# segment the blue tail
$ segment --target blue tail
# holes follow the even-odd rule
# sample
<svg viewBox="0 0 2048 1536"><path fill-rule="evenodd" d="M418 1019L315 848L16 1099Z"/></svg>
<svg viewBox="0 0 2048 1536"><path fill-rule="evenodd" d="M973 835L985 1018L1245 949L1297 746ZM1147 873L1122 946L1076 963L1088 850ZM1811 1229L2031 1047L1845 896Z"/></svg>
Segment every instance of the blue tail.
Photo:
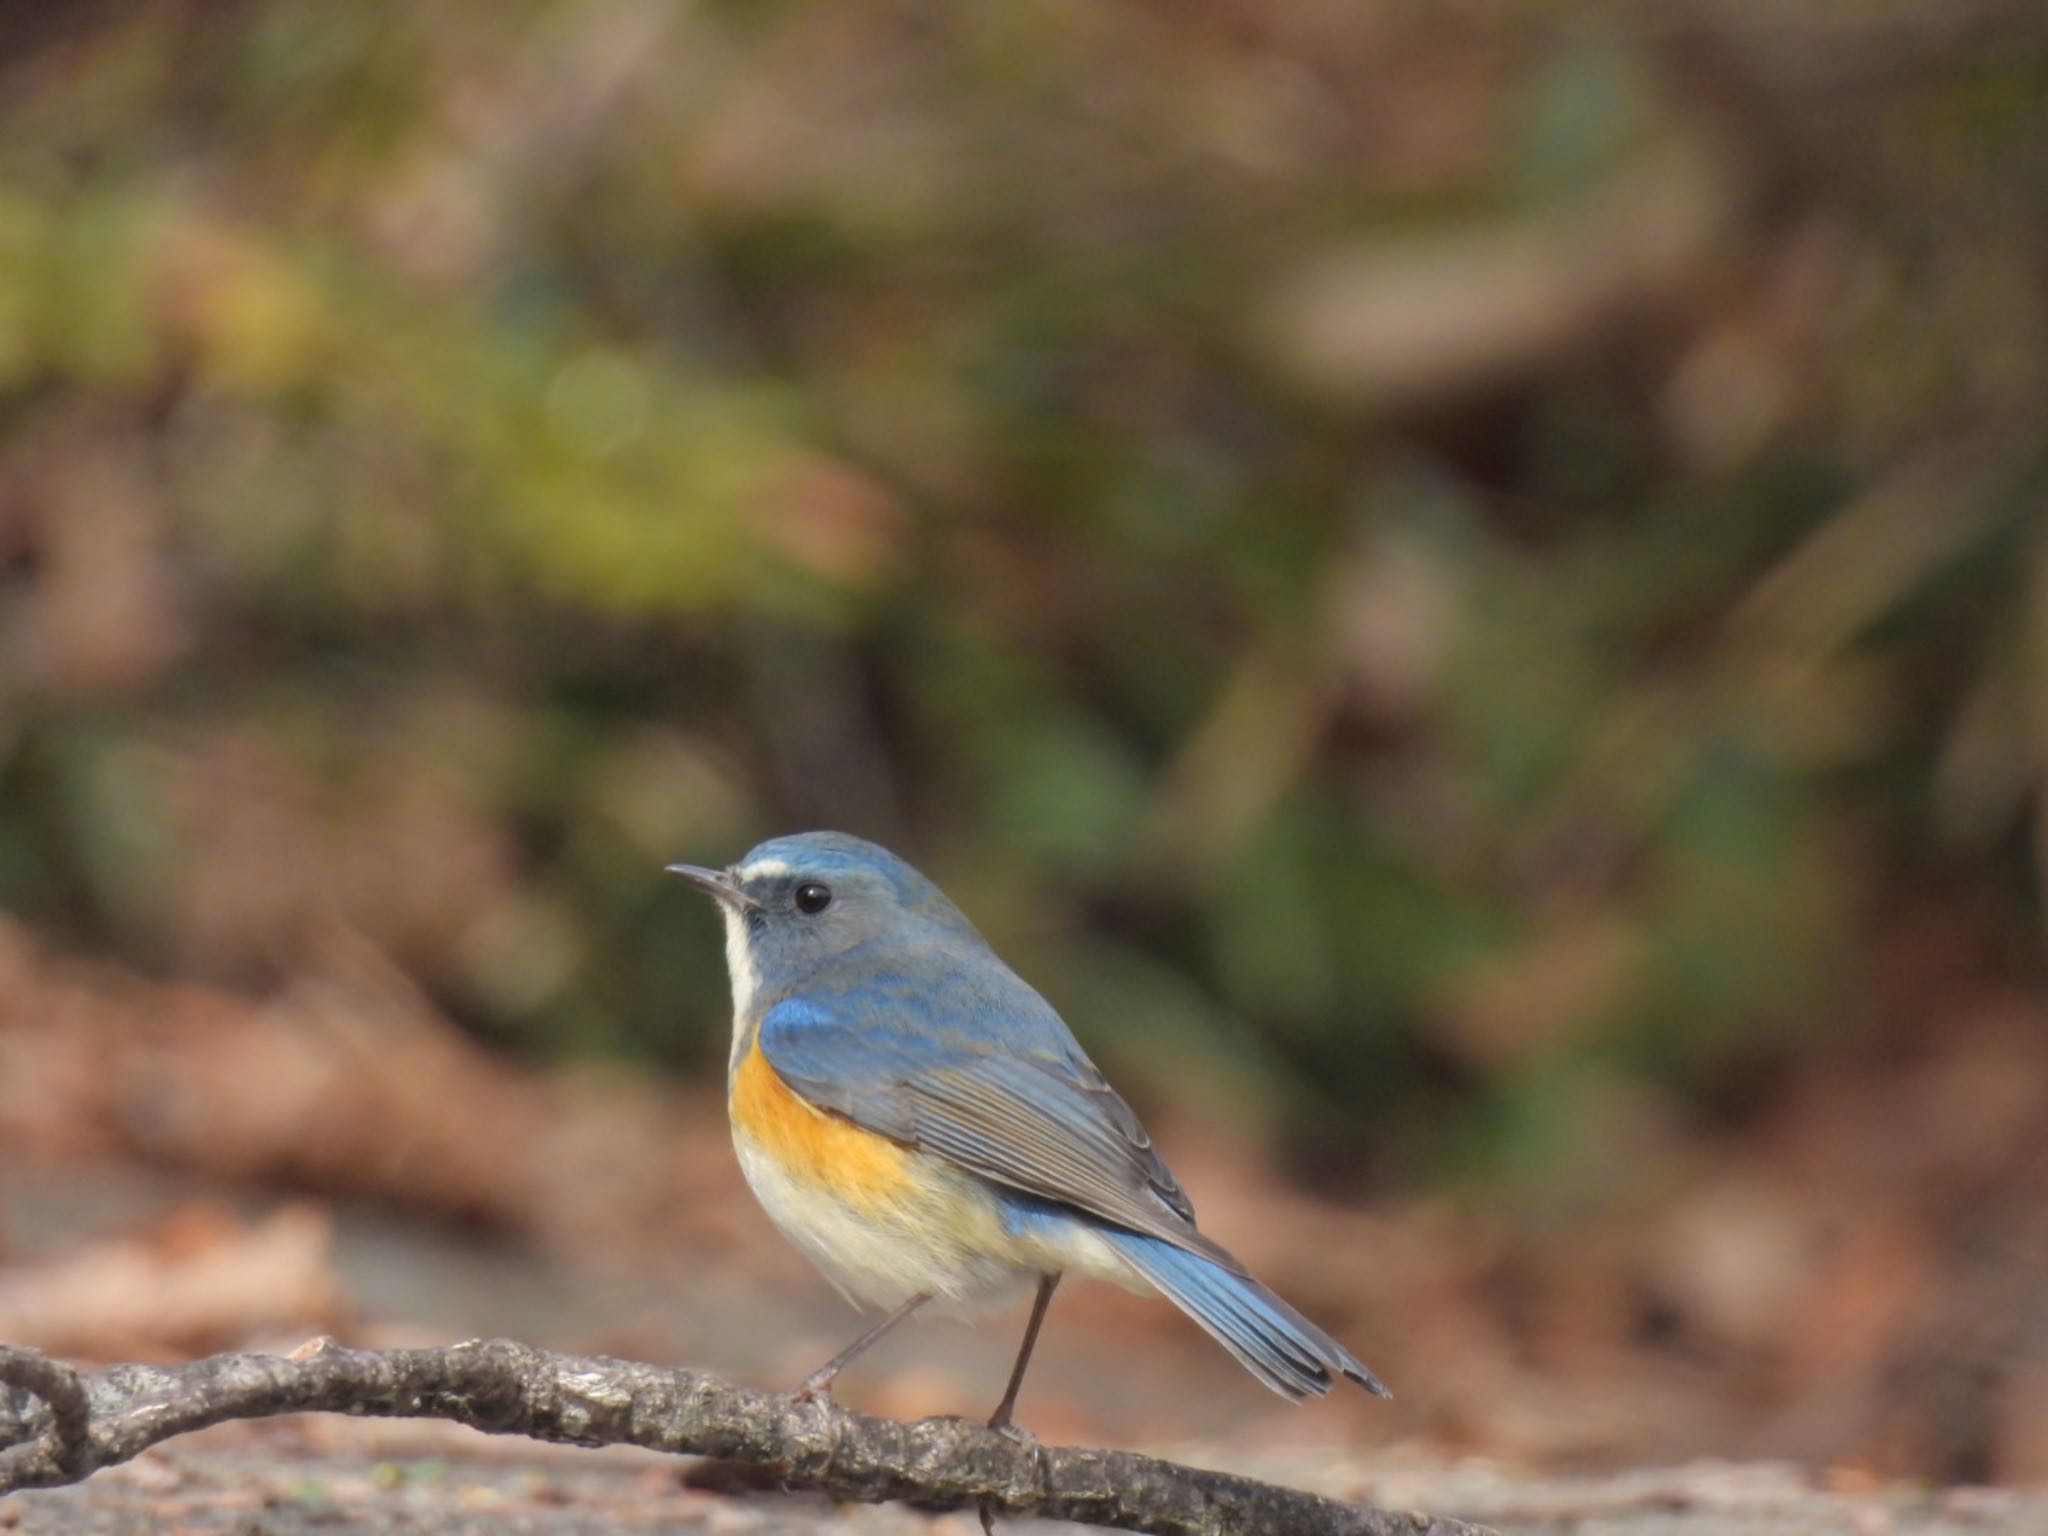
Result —
<svg viewBox="0 0 2048 1536"><path fill-rule="evenodd" d="M1385 1387L1345 1348L1250 1276L1238 1274L1209 1259L1156 1238L1122 1229L1102 1227L1097 1230L1140 1274L1204 1328L1270 1389L1295 1400L1328 1393L1335 1373L1355 1381L1377 1396L1389 1396Z"/></svg>

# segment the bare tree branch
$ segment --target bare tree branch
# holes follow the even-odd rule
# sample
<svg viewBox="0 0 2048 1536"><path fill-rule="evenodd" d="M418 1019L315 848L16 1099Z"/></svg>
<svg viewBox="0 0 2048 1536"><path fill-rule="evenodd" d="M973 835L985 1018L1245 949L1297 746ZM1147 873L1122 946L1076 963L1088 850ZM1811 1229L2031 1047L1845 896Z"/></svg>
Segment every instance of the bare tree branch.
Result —
<svg viewBox="0 0 2048 1536"><path fill-rule="evenodd" d="M0 1455L0 1491L25 1485L47 1468L53 1482L80 1481L94 1469L91 1439L91 1404L85 1380L76 1370L35 1350L0 1345L0 1382L41 1401L48 1424L39 1437L27 1443L14 1443L20 1435L10 1437ZM10 1426L0 1419L0 1434Z"/></svg>
<svg viewBox="0 0 2048 1536"><path fill-rule="evenodd" d="M1062 1519L1166 1536L1285 1531L1291 1536L1474 1536L1481 1529L1452 1520L1345 1503L1249 1479L1122 1452L1048 1446L959 1419L930 1419L912 1423L864 1416L830 1403L753 1392L697 1372L603 1358L558 1355L501 1339L438 1349L371 1351L320 1344L289 1356L226 1354L172 1367L123 1364L84 1374L32 1350L0 1345L0 1436L0 1492L73 1483L176 1435L227 1421L305 1412L447 1419L490 1433L589 1446L623 1444L773 1468L784 1487L860 1502L902 1500L940 1510L988 1507L1000 1515Z"/></svg>

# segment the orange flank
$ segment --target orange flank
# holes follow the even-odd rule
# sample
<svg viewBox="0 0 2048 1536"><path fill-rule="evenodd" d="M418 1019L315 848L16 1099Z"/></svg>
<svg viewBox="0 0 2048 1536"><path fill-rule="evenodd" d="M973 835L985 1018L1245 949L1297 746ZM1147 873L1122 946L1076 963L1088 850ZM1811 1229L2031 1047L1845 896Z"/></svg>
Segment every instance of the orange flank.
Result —
<svg viewBox="0 0 2048 1536"><path fill-rule="evenodd" d="M911 1177L907 1167L909 1152L895 1141L863 1129L843 1117L812 1106L788 1086L769 1063L756 1040L731 1077L730 1112L733 1124L788 1177L870 1211L897 1198Z"/></svg>

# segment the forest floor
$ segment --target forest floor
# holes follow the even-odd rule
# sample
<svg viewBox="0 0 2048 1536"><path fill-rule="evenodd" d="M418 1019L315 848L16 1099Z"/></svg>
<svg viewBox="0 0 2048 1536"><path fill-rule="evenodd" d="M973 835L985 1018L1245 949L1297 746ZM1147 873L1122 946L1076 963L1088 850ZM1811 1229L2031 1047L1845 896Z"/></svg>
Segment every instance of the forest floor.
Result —
<svg viewBox="0 0 2048 1536"><path fill-rule="evenodd" d="M625 1449L578 1450L491 1439L451 1426L302 1419L221 1428L158 1448L77 1488L18 1494L0 1503L0 1530L36 1536L605 1536L611 1533L714 1533L718 1536L801 1536L813 1532L970 1536L979 1529L972 1514L933 1516L898 1507L849 1507L803 1496L725 1492L692 1485L692 1475L709 1464ZM1516 1536L2038 1536L2048 1533L2048 1493L1892 1485L1830 1488L1785 1465L1705 1462L1617 1475L1545 1476L1477 1459L1335 1458L1271 1450L1245 1455L1211 1443L1161 1448L1174 1457L1393 1507L1456 1516ZM1020 1533L1058 1528L1025 1521L1003 1527Z"/></svg>

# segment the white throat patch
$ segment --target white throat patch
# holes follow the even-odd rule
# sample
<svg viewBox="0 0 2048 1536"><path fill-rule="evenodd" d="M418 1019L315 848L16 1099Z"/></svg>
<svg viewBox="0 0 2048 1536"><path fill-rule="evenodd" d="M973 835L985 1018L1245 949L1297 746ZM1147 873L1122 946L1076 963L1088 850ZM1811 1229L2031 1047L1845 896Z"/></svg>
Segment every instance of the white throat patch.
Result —
<svg viewBox="0 0 2048 1536"><path fill-rule="evenodd" d="M733 997L733 1032L729 1066L736 1070L746 1045L751 1043L751 1015L760 980L758 969L754 962L743 912L733 906L721 904L721 911L726 929L726 955Z"/></svg>

